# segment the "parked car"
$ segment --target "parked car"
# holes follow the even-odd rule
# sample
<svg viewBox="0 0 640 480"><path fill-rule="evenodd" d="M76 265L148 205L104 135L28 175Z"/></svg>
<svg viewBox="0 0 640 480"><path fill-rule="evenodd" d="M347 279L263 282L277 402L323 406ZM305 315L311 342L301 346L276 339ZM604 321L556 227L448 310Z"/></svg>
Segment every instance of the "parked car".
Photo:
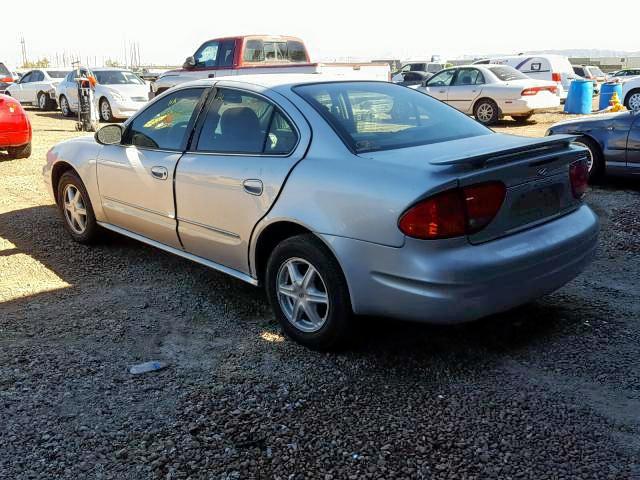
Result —
<svg viewBox="0 0 640 480"><path fill-rule="evenodd" d="M541 55L521 55L500 57L476 61L474 64L495 64L512 66L524 74L532 78L540 80L552 81L556 83L561 100L566 99L571 82L579 77L574 72L571 64L567 57L561 55L549 54Z"/></svg>
<svg viewBox="0 0 640 480"><path fill-rule="evenodd" d="M392 81L395 83L400 83L404 75L409 72L427 73L432 75L443 69L452 66L449 64L437 62L419 61L411 61L413 62L404 63L400 69L392 75Z"/></svg>
<svg viewBox="0 0 640 480"><path fill-rule="evenodd" d="M419 86L425 84L426 81L434 75L432 73L420 72L417 71L413 72L404 72L400 74L393 77L393 82L405 86Z"/></svg>
<svg viewBox="0 0 640 480"><path fill-rule="evenodd" d="M589 177L591 181L596 181L607 175L639 176L640 172L640 111L628 112L596 115L561 122L554 125L547 131L547 135L566 134L579 135L575 143L589 149Z"/></svg>
<svg viewBox="0 0 640 480"><path fill-rule="evenodd" d="M28 158L31 154L32 128L28 116L19 102L7 95L0 94L0 151L6 151L9 158L13 159Z"/></svg>
<svg viewBox="0 0 640 480"><path fill-rule="evenodd" d="M594 86L594 95L599 94L601 84L607 81L607 77L598 66L592 66L574 65L573 68L574 73L580 77L592 81Z"/></svg>
<svg viewBox="0 0 640 480"><path fill-rule="evenodd" d="M419 90L450 105L467 114L472 115L480 122L486 125L491 125L507 114L516 121L521 122L527 121L534 113L558 107L560 103L556 83L532 79L511 67L504 65L469 65L444 69L429 79Z"/></svg>
<svg viewBox="0 0 640 480"><path fill-rule="evenodd" d="M101 121L111 122L117 119L127 119L148 102L149 94L149 87L142 79L129 70L117 68L97 68L89 69L82 67L80 73L85 76L92 75L98 80L95 88L94 97ZM60 108L64 116L70 116L77 112L78 103L77 85L75 79L79 73L75 69L56 87L56 95L59 100Z"/></svg>
<svg viewBox="0 0 640 480"><path fill-rule="evenodd" d="M14 82L13 73L8 69L4 63L0 62L0 94L3 94L9 85Z"/></svg>
<svg viewBox="0 0 640 480"><path fill-rule="evenodd" d="M622 81L622 98L621 100L626 108L630 110L640 110L640 77L631 77Z"/></svg>
<svg viewBox="0 0 640 480"><path fill-rule="evenodd" d="M187 57L182 69L169 71L162 74L151 85L152 95L157 95L176 85L192 80L232 75L283 73L289 74L302 73L316 74L320 73L352 79L367 80L390 80L390 66L386 63L311 63L305 44L301 39L295 37L281 36L250 35L215 39L204 42L196 51L194 55Z"/></svg>
<svg viewBox="0 0 640 480"><path fill-rule="evenodd" d="M628 68L630 69L623 69L616 71L607 74L607 81L621 80L621 81L626 79L632 77L640 76L640 69Z"/></svg>
<svg viewBox="0 0 640 480"><path fill-rule="evenodd" d="M386 82L329 81L310 75L259 75L242 78L208 79L181 85L154 100L123 125L114 123L99 130L94 139L81 137L58 144L48 152L44 175L68 233L78 242L88 243L100 237L100 226L234 276L253 285L263 284L285 333L312 348L332 348L345 339L354 313L446 324L472 320L529 302L566 284L592 260L597 242L597 216L581 201L586 187L586 151L571 144L572 136L529 138L494 133L456 110L418 91Z"/></svg>
<svg viewBox="0 0 640 480"><path fill-rule="evenodd" d="M7 87L5 92L23 104L30 104L36 106L42 110L51 110L57 108L56 86L69 74L70 70L54 69L36 69L27 72L17 81Z"/></svg>

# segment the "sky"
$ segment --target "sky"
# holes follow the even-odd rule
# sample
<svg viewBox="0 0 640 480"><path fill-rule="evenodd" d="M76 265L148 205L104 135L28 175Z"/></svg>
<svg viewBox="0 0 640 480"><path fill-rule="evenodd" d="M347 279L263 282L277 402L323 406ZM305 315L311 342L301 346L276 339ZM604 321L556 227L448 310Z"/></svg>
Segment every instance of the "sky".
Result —
<svg viewBox="0 0 640 480"><path fill-rule="evenodd" d="M29 60L73 53L100 65L108 58L124 60L125 45L138 44L142 64L179 65L205 40L217 37L256 33L281 34L301 37L307 45L312 61L384 59L418 59L438 55L449 60L465 55L504 54L555 49L593 49L631 51L640 51L640 38L637 29L624 22L622 18L637 18L640 14L640 2L636 0L614 3L616 15L603 8L604 0L566 0L562 2L503 0L414 1L410 2L346 0L298 1L284 0L270 1L244 0L240 2L184 0L178 2L119 0L84 2L62 2L53 10L50 1L13 2L9 21L3 21L0 30L0 60L14 67L21 63L20 37L24 37ZM85 30L74 27L86 23Z"/></svg>

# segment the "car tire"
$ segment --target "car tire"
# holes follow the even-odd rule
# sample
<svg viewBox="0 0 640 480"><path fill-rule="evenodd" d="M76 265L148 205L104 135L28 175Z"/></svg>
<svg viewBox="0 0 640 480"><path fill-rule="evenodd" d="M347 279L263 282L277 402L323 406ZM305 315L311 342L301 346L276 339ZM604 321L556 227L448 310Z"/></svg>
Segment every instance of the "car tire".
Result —
<svg viewBox="0 0 640 480"><path fill-rule="evenodd" d="M530 115L512 115L511 118L517 123L524 123L528 121L532 116L532 114L528 114Z"/></svg>
<svg viewBox="0 0 640 480"><path fill-rule="evenodd" d="M109 102L106 98L102 98L99 103L99 109L100 119L104 122L110 123L114 121L112 110Z"/></svg>
<svg viewBox="0 0 640 480"><path fill-rule="evenodd" d="M93 243L97 240L99 233L99 227L96 222L95 216L89 196L85 187L82 181L76 173L72 171L67 171L61 177L58 183L57 190L58 207L63 220L64 226L67 231L76 242L84 244L89 244ZM79 199L75 196L79 194Z"/></svg>
<svg viewBox="0 0 640 480"><path fill-rule="evenodd" d="M474 115L475 119L484 125L491 125L497 122L500 116L500 112L498 106L493 100L489 99L480 99L474 107Z"/></svg>
<svg viewBox="0 0 640 480"><path fill-rule="evenodd" d="M265 277L265 285L269 301L285 334L300 344L315 350L334 350L343 346L348 339L353 315L347 283L338 262L325 244L313 234L303 234L286 239L276 246L268 261Z"/></svg>
<svg viewBox="0 0 640 480"><path fill-rule="evenodd" d="M64 117L70 117L74 114L73 113L70 107L68 100L65 95L61 95L59 100L60 108L61 112Z"/></svg>
<svg viewBox="0 0 640 480"><path fill-rule="evenodd" d="M593 184L598 182L605 176L605 163L603 155L599 146L593 139L585 136L581 136L576 139L575 143L586 148L589 152L590 157L589 182Z"/></svg>
<svg viewBox="0 0 640 480"><path fill-rule="evenodd" d="M16 147L9 147L7 150L8 156L12 159L18 159L29 158L32 152L32 143L27 144L22 146Z"/></svg>
<svg viewBox="0 0 640 480"><path fill-rule="evenodd" d="M629 110L640 110L640 89L635 89L630 91L627 95L624 100L624 106Z"/></svg>
<svg viewBox="0 0 640 480"><path fill-rule="evenodd" d="M47 95L43 92L39 92L37 98L37 104L38 108L42 111L48 111L52 109L52 102L48 95Z"/></svg>

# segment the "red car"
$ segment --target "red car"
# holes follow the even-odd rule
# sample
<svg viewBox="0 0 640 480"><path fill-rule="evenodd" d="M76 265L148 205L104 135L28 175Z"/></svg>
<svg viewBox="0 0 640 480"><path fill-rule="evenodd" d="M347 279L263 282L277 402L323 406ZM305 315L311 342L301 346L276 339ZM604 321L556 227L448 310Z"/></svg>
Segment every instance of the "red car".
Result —
<svg viewBox="0 0 640 480"><path fill-rule="evenodd" d="M19 102L9 96L0 94L0 151L6 150L8 154L9 158L15 159L20 158L28 158L31 154L32 128L28 116L22 107Z"/></svg>

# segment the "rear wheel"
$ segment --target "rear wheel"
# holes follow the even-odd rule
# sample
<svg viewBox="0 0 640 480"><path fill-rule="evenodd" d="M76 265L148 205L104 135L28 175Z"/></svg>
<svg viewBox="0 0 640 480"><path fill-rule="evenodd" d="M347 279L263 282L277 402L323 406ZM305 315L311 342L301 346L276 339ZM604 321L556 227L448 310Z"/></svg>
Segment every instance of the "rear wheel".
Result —
<svg viewBox="0 0 640 480"><path fill-rule="evenodd" d="M630 92L627 95L624 102L625 107L629 110L633 111L640 110L640 89L635 89Z"/></svg>
<svg viewBox="0 0 640 480"><path fill-rule="evenodd" d="M64 222L65 228L74 240L80 243L87 244L94 242L97 238L99 232L94 213L89 196L83 183L77 174L71 170L63 174L59 180L57 189L58 207Z"/></svg>
<svg viewBox="0 0 640 480"><path fill-rule="evenodd" d="M47 96L44 92L40 92L38 95L37 100L38 106L40 110L45 111L51 110L52 106L52 102L48 95Z"/></svg>
<svg viewBox="0 0 640 480"><path fill-rule="evenodd" d="M330 350L340 347L347 339L351 324L352 310L346 281L338 263L328 248L313 234L303 234L284 240L273 251L267 265L265 284L268 297L283 330L290 338L310 348L320 350Z"/></svg>
<svg viewBox="0 0 640 480"><path fill-rule="evenodd" d="M588 151L588 157L589 183L595 183L603 178L605 172L605 162L599 146L595 141L590 138L585 136L580 136L574 143L587 149Z"/></svg>
<svg viewBox="0 0 640 480"><path fill-rule="evenodd" d="M65 95L61 95L60 100L60 108L61 112L64 117L69 117L73 115L73 113L70 108L70 106L68 100Z"/></svg>
<svg viewBox="0 0 640 480"><path fill-rule="evenodd" d="M31 142L27 144L19 147L9 147L7 150L8 156L13 159L29 158L32 151L32 147Z"/></svg>
<svg viewBox="0 0 640 480"><path fill-rule="evenodd" d="M491 125L497 122L500 114L497 105L493 100L489 99L483 99L478 101L474 108L474 117L481 123L485 125Z"/></svg>
<svg viewBox="0 0 640 480"><path fill-rule="evenodd" d="M518 123L523 123L528 121L532 116L532 114L528 114L530 115L513 115L511 116L514 121Z"/></svg>

